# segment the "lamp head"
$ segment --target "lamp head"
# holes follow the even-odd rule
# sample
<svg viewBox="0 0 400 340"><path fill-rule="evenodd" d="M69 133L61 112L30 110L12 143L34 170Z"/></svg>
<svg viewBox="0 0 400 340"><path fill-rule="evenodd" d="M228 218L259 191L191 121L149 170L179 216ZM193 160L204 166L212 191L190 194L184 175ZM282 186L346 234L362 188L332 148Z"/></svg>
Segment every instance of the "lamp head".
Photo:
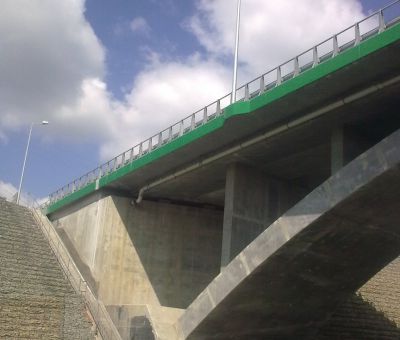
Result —
<svg viewBox="0 0 400 340"><path fill-rule="evenodd" d="M50 123L48 121L44 120L40 123L43 125L47 125Z"/></svg>

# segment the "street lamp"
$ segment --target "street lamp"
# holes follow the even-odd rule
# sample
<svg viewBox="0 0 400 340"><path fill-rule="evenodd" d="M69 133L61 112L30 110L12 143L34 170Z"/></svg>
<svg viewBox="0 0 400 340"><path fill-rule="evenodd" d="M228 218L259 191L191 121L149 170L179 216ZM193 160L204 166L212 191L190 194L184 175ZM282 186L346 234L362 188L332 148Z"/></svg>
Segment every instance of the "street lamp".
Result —
<svg viewBox="0 0 400 340"><path fill-rule="evenodd" d="M236 98L237 78L237 73L238 55L239 39L240 19L240 14L241 0L238 0L237 5L237 10L236 31L235 43L234 64L233 77L232 86L232 90L231 103L235 103L236 102Z"/></svg>
<svg viewBox="0 0 400 340"><path fill-rule="evenodd" d="M31 123L29 133L27 144L26 148L25 155L23 163L22 171L18 190L16 203L19 204L21 193L22 186L24 174L26 163L30 142L32 131L33 125L39 124L44 125L48 125L49 123L48 121L44 120L40 123Z"/></svg>

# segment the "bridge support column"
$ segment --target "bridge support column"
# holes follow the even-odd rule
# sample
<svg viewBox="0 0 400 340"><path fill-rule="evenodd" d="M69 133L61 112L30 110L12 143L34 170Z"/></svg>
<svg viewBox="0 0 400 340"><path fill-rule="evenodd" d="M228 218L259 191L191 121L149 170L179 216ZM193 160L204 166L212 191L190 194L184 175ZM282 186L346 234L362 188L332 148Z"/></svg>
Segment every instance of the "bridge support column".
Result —
<svg viewBox="0 0 400 340"><path fill-rule="evenodd" d="M335 128L332 132L331 139L331 174L334 174L353 159L359 155L368 148L367 143L362 137L353 130L348 127L342 127L344 126Z"/></svg>
<svg viewBox="0 0 400 340"><path fill-rule="evenodd" d="M223 227L222 252L221 257L221 268L225 267L229 262L296 201L297 195L292 195L288 193L294 191L287 184L274 179L270 179L263 173L258 170L242 164L232 164L227 171L225 193L225 201Z"/></svg>

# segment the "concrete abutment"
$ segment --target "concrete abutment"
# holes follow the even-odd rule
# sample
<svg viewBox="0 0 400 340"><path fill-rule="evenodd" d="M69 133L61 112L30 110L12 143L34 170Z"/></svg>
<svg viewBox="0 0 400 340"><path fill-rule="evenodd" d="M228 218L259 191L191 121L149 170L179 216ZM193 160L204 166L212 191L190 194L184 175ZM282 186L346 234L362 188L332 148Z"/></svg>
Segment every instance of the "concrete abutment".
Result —
<svg viewBox="0 0 400 340"><path fill-rule="evenodd" d="M98 297L107 306L124 306L129 311L135 306L141 306L150 312L151 321L160 322L153 328L162 327L161 333L168 334L168 327L163 320L170 320L169 325L173 324L181 313L209 283L219 272L220 266L222 235L222 210L187 206L160 202L144 201L139 205L133 205L130 198L114 196L103 197L99 195L97 201L90 201L83 207L72 209L65 215L53 215L52 222L71 249L79 258L77 262L83 272L90 276L96 287ZM131 319L144 316L136 314ZM119 325L126 325L126 320Z"/></svg>

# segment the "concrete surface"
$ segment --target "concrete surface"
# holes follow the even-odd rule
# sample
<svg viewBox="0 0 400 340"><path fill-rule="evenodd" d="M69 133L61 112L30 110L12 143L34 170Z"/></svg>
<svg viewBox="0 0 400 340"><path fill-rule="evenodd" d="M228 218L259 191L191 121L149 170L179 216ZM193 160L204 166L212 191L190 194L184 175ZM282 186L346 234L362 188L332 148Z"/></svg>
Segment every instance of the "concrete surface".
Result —
<svg viewBox="0 0 400 340"><path fill-rule="evenodd" d="M356 131L347 126L341 126L333 129L331 139L331 174L334 174L356 157L366 150L369 142Z"/></svg>
<svg viewBox="0 0 400 340"><path fill-rule="evenodd" d="M294 336L298 339L314 339L317 332L341 303L349 299L354 292L386 265L400 254L400 232L398 226L400 215L400 204L398 197L400 186L400 131L397 131L357 158L312 192L269 227L236 257L210 284L188 308L176 324L182 338L195 339L263 339L267 338L286 339Z"/></svg>
<svg viewBox="0 0 400 340"><path fill-rule="evenodd" d="M186 308L219 272L220 268L222 233L222 212L218 210L165 203L143 201L139 206L132 206L130 198L110 196L88 204L80 209L73 209L65 216L59 216L53 223L57 229L62 229L66 234L83 264L90 269L91 275L96 283L98 296L106 305L146 305L153 311L152 315L164 314L157 320L166 320L173 314L170 309L162 307ZM170 326L176 321L176 317L171 320Z"/></svg>
<svg viewBox="0 0 400 340"><path fill-rule="evenodd" d="M122 339L135 339L141 337L140 339L147 340L157 339L170 340L177 338L176 330L172 326L181 315L184 310L165 307L157 307L146 305L111 305L106 308L118 329L121 335Z"/></svg>
<svg viewBox="0 0 400 340"><path fill-rule="evenodd" d="M267 174L255 168L244 164L234 163L229 166L227 170L225 193L222 248L221 267L225 267L238 254L260 234L268 226L305 195L304 190L295 186L273 178L268 178Z"/></svg>

